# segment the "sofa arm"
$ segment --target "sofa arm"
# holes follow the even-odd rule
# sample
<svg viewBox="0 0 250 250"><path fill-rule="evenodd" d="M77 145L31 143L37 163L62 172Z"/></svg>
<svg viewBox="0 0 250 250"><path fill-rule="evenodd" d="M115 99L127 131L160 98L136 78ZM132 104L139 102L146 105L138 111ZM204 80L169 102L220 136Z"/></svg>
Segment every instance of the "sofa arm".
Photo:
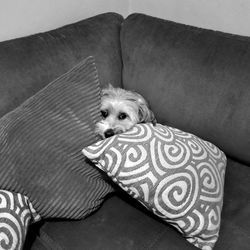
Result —
<svg viewBox="0 0 250 250"><path fill-rule="evenodd" d="M36 213L36 212L32 205L27 197L19 193L14 193L4 190L0 190L0 249L13 249L11 250L21 249L24 243L28 227L32 223L40 220L40 215Z"/></svg>

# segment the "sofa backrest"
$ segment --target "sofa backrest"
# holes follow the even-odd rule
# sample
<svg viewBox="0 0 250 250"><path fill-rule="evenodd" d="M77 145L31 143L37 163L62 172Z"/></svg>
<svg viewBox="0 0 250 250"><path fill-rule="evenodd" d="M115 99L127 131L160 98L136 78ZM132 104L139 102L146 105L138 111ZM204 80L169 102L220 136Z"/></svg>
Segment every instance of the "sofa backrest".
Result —
<svg viewBox="0 0 250 250"><path fill-rule="evenodd" d="M121 35L121 41L123 64L123 84L125 88L136 90L147 98L160 123L167 124L195 134L214 143L232 157L250 164L250 38L227 34L193 27L147 16L142 14L133 14L126 19L122 26Z"/></svg>
<svg viewBox="0 0 250 250"><path fill-rule="evenodd" d="M105 85L110 82L116 86L120 86L121 82L121 72L122 66L120 50L120 42L119 38L120 32L120 27L124 17L114 13L106 13L51 31L13 40L2 42L0 44L0 117L17 106L29 97L53 80L70 69L85 58L91 55L95 57L101 84Z"/></svg>

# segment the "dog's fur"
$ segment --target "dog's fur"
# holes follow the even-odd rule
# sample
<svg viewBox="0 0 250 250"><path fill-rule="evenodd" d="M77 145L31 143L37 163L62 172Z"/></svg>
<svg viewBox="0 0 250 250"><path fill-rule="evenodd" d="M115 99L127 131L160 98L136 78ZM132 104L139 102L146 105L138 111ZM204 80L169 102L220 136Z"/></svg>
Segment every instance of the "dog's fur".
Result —
<svg viewBox="0 0 250 250"><path fill-rule="evenodd" d="M96 124L96 132L103 138L101 139L107 138L116 134L122 133L132 128L135 124L142 123L151 122L154 124L157 122L153 113L149 108L147 101L139 94L135 92L129 91L119 88L114 88L111 84L108 87L102 90L101 99L101 108L102 120Z"/></svg>

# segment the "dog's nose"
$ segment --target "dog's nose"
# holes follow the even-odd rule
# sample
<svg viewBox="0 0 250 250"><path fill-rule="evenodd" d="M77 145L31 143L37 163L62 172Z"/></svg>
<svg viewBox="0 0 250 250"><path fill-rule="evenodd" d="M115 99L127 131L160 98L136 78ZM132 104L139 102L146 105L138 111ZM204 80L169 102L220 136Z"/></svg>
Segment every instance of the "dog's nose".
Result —
<svg viewBox="0 0 250 250"><path fill-rule="evenodd" d="M115 134L113 129L110 129L106 130L104 134L105 138L108 138L114 135Z"/></svg>

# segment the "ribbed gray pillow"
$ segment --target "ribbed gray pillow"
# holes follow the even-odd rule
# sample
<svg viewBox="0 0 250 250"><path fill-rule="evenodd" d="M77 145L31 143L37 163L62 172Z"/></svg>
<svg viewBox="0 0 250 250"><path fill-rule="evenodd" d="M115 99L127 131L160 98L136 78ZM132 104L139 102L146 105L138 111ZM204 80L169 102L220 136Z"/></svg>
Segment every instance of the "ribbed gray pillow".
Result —
<svg viewBox="0 0 250 250"><path fill-rule="evenodd" d="M44 218L82 218L98 207L107 193L111 192L112 188L103 179L101 173L85 161L85 157L81 154L81 149L97 141L94 131L94 126L99 117L100 97L100 90L97 72L93 58L89 57L74 68L51 83L20 106L0 119L0 188L20 193L27 196L38 213Z"/></svg>

